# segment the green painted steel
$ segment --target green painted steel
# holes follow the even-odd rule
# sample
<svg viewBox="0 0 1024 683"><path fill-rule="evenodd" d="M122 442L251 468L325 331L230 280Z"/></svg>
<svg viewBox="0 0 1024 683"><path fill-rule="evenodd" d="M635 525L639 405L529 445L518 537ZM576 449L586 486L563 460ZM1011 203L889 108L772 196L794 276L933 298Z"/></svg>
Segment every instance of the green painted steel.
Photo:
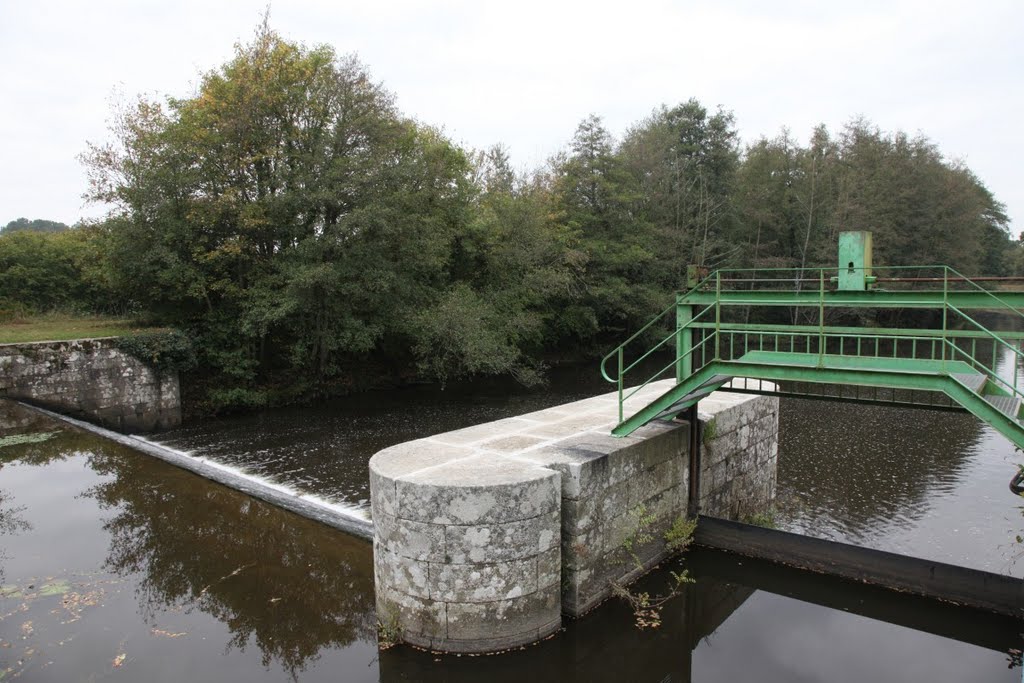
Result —
<svg viewBox="0 0 1024 683"><path fill-rule="evenodd" d="M839 262L837 281L837 288L841 291L866 291L876 278L871 274L872 261L872 236L870 232L860 231L842 232L838 239Z"/></svg>
<svg viewBox="0 0 1024 683"><path fill-rule="evenodd" d="M947 296L941 291L889 291L876 289L862 292L825 292L825 305L831 307L933 309L941 309L945 301L962 309L985 310L1024 309L1024 292L1003 291L993 292L950 291ZM812 290L795 292L763 291L728 291L716 292L692 291L680 294L678 304L710 306L769 306L774 307L819 306L819 294L816 287ZM993 300L993 294L997 294L1000 301Z"/></svg>
<svg viewBox="0 0 1024 683"><path fill-rule="evenodd" d="M832 394L808 389L831 384L841 399L960 409L973 413L1024 449L1024 425L1019 421L1024 392L1018 385L1016 371L1007 379L996 370L996 360L1008 349L1012 358L1024 365L1023 332L990 330L978 320L974 310L997 310L1019 319L1019 327L1024 327L1024 291L988 290L946 266L880 268L871 266L870 233L841 238L839 268L749 270L723 269L710 273L602 361L601 373L619 388L619 424L612 433L624 436L654 419L671 418L735 377L778 383L768 390L743 387L741 392L825 398ZM941 313L941 329L880 328L825 325L832 309L934 309ZM817 325L740 323L729 320L758 309L784 306L805 311ZM643 388L663 379L673 379L673 387L632 415L625 416L624 404ZM608 363L615 357L617 368L610 373ZM699 270L691 269L688 276L695 281ZM660 361L667 352L672 356L665 365Z"/></svg>

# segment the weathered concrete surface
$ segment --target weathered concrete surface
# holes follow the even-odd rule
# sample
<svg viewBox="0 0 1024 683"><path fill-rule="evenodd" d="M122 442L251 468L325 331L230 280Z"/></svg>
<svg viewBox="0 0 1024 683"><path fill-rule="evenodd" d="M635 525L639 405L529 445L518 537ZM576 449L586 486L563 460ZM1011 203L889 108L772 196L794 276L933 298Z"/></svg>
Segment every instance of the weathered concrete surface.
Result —
<svg viewBox="0 0 1024 683"><path fill-rule="evenodd" d="M665 557L664 531L687 512L689 424L657 422L621 439L609 435L617 419L617 398L610 394L410 442L381 451L370 460L370 472L378 617L387 628L397 630L405 642L438 650L468 652L495 651L538 640L560 627L560 614L578 616L609 596L612 582L628 583ZM702 469L714 484L701 497L716 514L747 515L765 509L774 494L778 399L717 392L700 405L710 463ZM627 414L664 392L670 381L647 386L628 403ZM626 541L638 539L641 521L650 540L625 549Z"/></svg>
<svg viewBox="0 0 1024 683"><path fill-rule="evenodd" d="M143 432L180 425L181 415L179 381L176 373L160 376L145 364L115 346L111 338L0 345L0 398L17 399L52 409L57 412L87 419L117 430Z"/></svg>

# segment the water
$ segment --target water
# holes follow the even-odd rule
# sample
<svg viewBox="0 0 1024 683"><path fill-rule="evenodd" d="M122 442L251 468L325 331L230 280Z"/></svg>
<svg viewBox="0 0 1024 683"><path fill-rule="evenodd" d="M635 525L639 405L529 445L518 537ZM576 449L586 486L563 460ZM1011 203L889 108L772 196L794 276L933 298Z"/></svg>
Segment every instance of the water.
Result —
<svg viewBox="0 0 1024 683"><path fill-rule="evenodd" d="M1019 646L1022 624L714 553L692 553L682 561L699 580L665 608L661 629L637 631L625 606L611 601L540 645L495 657L437 656L403 647L377 653L370 545L107 441L0 402L0 435L55 433L48 441L0 447L0 669L30 681L126 680L301 681L760 680L1019 681L1020 668L1008 669L1007 649ZM1005 490L1016 456L1007 442L967 415L787 400L782 408L779 523L787 529L1017 574L1013 536L1021 521L1019 503ZM366 505L366 458L387 444L577 399L604 390L587 369L558 373L545 393L522 392L499 383L444 391L423 387L195 425L160 437L169 446L199 453L349 504ZM646 578L648 589L659 591L671 566Z"/></svg>

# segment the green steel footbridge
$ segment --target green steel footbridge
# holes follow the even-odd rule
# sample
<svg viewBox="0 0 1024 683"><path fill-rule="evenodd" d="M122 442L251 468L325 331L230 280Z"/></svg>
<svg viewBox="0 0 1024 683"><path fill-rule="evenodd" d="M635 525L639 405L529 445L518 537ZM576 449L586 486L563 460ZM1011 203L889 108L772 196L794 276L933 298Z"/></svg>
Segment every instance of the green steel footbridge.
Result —
<svg viewBox="0 0 1024 683"><path fill-rule="evenodd" d="M655 420L675 418L711 392L724 387L731 391L968 411L1001 433L1018 447L1024 448L1024 424L1021 419L1024 388L1018 386L1018 366L1024 366L1024 288L1015 289L1014 278L969 278L947 266L871 267L871 233L856 232L839 235L839 267L788 269L724 269L704 274L691 267L687 291L678 293L674 303L604 358L600 367L604 378L618 386L619 421L612 434L622 437ZM654 382L671 379L669 388L648 404L626 410L628 399ZM898 327L877 327L877 320L897 321Z"/></svg>

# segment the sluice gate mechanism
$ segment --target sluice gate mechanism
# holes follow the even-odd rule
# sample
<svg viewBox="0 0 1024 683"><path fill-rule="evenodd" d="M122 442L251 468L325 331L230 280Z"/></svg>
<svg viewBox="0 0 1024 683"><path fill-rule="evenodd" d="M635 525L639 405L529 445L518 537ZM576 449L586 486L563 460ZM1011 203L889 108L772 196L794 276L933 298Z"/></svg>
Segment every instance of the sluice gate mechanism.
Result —
<svg viewBox="0 0 1024 683"><path fill-rule="evenodd" d="M691 267L689 289L677 294L675 303L602 359L602 376L618 386L619 420L612 434L624 436L655 420L672 419L737 377L748 381L732 383L730 391L968 411L997 430L1018 447L1024 448L1024 423L1021 419L1024 390L1019 385L1017 367L1023 362L1024 291L1019 278L969 278L947 266L876 267L872 264L870 232L847 232L840 235L837 268L721 269L705 274ZM673 378L674 386L639 409L626 413L624 403L653 382ZM881 311L884 319L897 320L909 310L919 327L876 327L878 317L870 312ZM989 319L999 317L1001 327L1016 327L1018 331L996 330ZM661 368L649 374L652 362Z"/></svg>

